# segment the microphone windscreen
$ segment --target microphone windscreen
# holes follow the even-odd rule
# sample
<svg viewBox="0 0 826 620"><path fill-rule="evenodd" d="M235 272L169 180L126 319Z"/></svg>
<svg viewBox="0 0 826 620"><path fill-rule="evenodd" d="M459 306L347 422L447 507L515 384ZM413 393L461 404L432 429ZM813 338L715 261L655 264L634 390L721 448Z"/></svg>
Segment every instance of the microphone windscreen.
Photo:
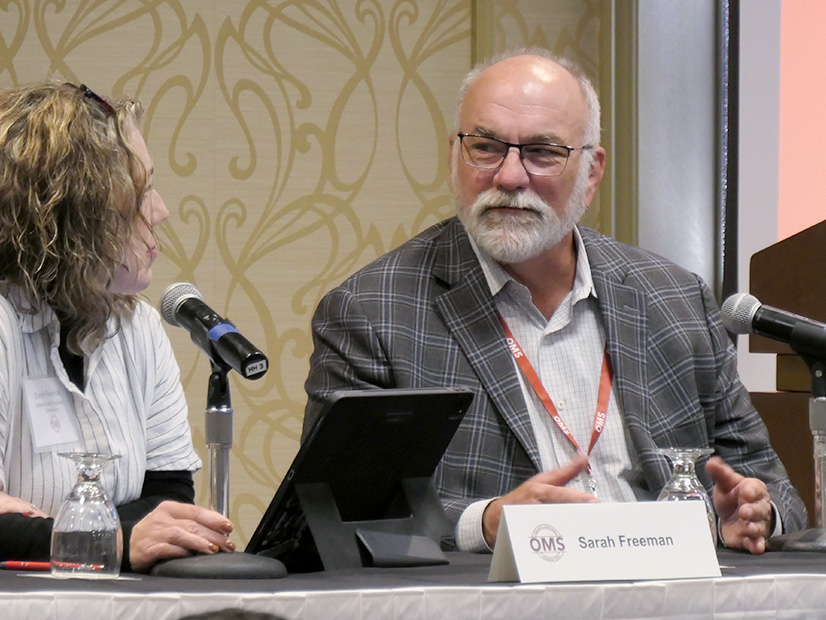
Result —
<svg viewBox="0 0 826 620"><path fill-rule="evenodd" d="M169 285L163 292L161 296L160 309L163 318L170 324L174 326L180 326L176 318L178 308L182 302L187 299L194 298L203 301L203 297L198 289L190 283L186 282L180 282Z"/></svg>
<svg viewBox="0 0 826 620"><path fill-rule="evenodd" d="M740 293L728 297L724 302L721 309L724 327L733 334L737 335L750 333L752 330L752 323L754 315L757 310L762 304L758 299L749 294Z"/></svg>

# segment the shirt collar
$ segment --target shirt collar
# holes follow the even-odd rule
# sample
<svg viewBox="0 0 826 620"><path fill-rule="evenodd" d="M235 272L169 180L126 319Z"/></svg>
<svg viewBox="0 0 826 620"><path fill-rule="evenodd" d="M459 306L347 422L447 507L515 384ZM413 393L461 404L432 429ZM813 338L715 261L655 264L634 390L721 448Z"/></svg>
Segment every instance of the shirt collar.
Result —
<svg viewBox="0 0 826 620"><path fill-rule="evenodd" d="M58 323L57 317L53 310L47 305L42 305L36 309L32 307L25 295L19 287L11 287L6 296L17 314L22 333L34 333L44 328L45 326Z"/></svg>

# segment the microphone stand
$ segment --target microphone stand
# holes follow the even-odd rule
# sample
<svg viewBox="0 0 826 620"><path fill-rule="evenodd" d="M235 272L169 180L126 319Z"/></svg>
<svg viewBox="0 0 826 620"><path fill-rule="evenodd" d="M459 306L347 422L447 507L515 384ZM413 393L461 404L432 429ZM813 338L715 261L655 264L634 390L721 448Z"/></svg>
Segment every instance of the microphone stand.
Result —
<svg viewBox="0 0 826 620"><path fill-rule="evenodd" d="M229 500L229 459L232 442L232 410L228 376L229 367L217 364L210 355L212 373L208 381L205 429L209 468L209 501L211 509L227 517ZM288 575L285 566L277 559L240 552L218 553L214 555L195 555L188 557L172 559L157 563L150 573L157 576L218 579L267 579L280 578Z"/></svg>
<svg viewBox="0 0 826 620"><path fill-rule="evenodd" d="M823 521L823 507L826 500L826 417L826 360L823 356L824 329L802 325L794 328L789 343L793 350L803 358L809 368L812 388L809 400L809 419L813 440L813 450L815 481L815 527L769 538L767 545L768 551L826 551L826 532Z"/></svg>
<svg viewBox="0 0 826 620"><path fill-rule="evenodd" d="M209 503L212 510L228 517L229 487L229 459L232 442L232 410L227 371L211 361L212 371L208 382L207 401L205 412L205 437L208 450L209 472Z"/></svg>

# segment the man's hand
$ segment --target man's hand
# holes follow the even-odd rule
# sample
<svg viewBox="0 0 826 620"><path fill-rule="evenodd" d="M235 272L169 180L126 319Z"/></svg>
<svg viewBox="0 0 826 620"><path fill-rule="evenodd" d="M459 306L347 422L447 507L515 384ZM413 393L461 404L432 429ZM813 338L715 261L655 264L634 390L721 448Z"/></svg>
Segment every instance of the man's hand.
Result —
<svg viewBox="0 0 826 620"><path fill-rule="evenodd" d="M235 545L229 538L229 534L234 530L232 523L220 513L198 506L170 501L165 501L135 525L130 538L130 560L133 570L140 572L147 571L155 562L161 559L189 556L193 553L213 554L221 550L230 552L235 550Z"/></svg>
<svg viewBox="0 0 826 620"><path fill-rule="evenodd" d="M585 455L578 455L573 461L557 469L540 473L526 481L509 493L492 501L486 508L483 515L483 534L486 542L492 550L495 545L503 505L514 504L569 503L599 501L594 495L573 489L564 486L587 468L588 460Z"/></svg>
<svg viewBox="0 0 826 620"><path fill-rule="evenodd" d="M766 541L772 532L772 509L769 493L765 483L755 478L747 478L737 473L719 457L711 457L706 466L706 471L714 484L713 503L721 524L721 533L727 547L737 549L745 549L754 554L762 554L766 548Z"/></svg>

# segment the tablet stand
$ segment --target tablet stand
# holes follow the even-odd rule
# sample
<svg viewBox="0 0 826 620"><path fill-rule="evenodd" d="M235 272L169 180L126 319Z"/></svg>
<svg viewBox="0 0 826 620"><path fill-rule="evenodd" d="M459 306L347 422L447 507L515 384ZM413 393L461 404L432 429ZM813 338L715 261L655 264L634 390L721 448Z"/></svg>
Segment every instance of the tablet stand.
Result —
<svg viewBox="0 0 826 620"><path fill-rule="evenodd" d="M430 478L409 478L401 480L402 491L411 513L409 517L351 521L343 521L329 483L296 483L296 492L325 570L368 567L399 567L447 564L448 560L440 548L439 539L450 533L451 529L440 500Z"/></svg>
<svg viewBox="0 0 826 620"><path fill-rule="evenodd" d="M212 510L228 517L229 479L229 459L232 442L232 410L227 369L211 361L212 371L208 384L207 405L205 410L206 422L206 443L208 447L210 492L209 501ZM281 578L287 575L286 567L278 560L240 552L233 553L220 553L213 555L199 555L183 558L177 558L160 562L150 571L154 575L172 577L239 579Z"/></svg>
<svg viewBox="0 0 826 620"><path fill-rule="evenodd" d="M803 357L809 367L812 384L812 389L809 401L809 414L810 428L813 436L815 479L815 523L817 527L772 537L768 540L767 551L826 551L826 532L823 521L823 507L826 496L826 444L826 361L812 356L810 349L799 350L793 341L790 343L793 349Z"/></svg>

